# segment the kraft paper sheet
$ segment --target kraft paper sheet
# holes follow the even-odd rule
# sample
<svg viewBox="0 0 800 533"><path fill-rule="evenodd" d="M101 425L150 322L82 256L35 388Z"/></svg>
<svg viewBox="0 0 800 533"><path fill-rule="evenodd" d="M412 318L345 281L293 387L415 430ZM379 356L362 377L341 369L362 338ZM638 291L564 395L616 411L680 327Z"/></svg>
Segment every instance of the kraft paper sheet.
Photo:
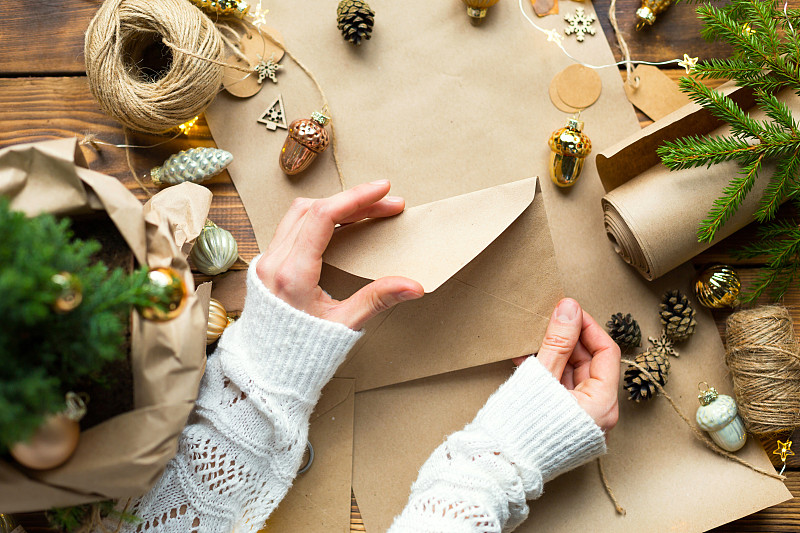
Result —
<svg viewBox="0 0 800 533"><path fill-rule="evenodd" d="M581 179L570 191L558 190L549 180L548 134L564 125L567 116L550 105L547 95L551 78L572 62L521 18L516 1L494 5L482 28L471 27L461 2L371 1L377 17L373 38L357 49L345 42L330 21L337 2L302 0L270 9L270 25L280 29L290 50L313 71L328 95L348 186L383 178L392 179L394 193L405 197L409 208L539 174L558 264L566 291L603 323L614 311L632 312L647 336L660 333L656 306L664 289L689 289L694 270L686 264L651 284L618 257L604 232L601 199L604 193L592 155L588 160ZM533 503L531 517L519 531L700 532L792 497L782 484L718 457L698 443L665 401L656 400L649 405L632 405L622 395L621 422L609 435L608 477L629 515L617 516L591 465L546 485L544 499ZM444 437L470 420L509 370L503 362L357 393L354 443L353 486L368 533L383 531L403 507L418 468ZM320 105L318 93L300 70L285 59L278 87L265 86L257 96L243 101L221 94L206 114L216 142L236 156L229 169L251 219L261 249L267 246L277 223L295 196L322 197L340 190L330 150L322 154L307 172L288 179L276 164L286 132L268 132L255 121L281 90L289 120L304 117ZM698 310L698 332L681 350L681 360L674 360L668 390L690 416L697 407L696 385L704 380L730 392L720 339L709 312ZM582 113L586 133L598 150L640 130L616 68L598 70L604 86L599 101ZM590 64L613 64L613 56L601 33L580 44L568 38L563 43L571 54ZM739 455L763 468L771 468L766 455L753 442ZM563 32L563 20L550 16L536 23ZM565 13L580 7L593 14L590 4L562 1ZM460 312L461 306L441 307L442 319ZM413 340L413 333L397 339L399 345ZM533 273L539 266L534 262L526 267ZM504 342L499 334L491 342Z"/></svg>
<svg viewBox="0 0 800 533"><path fill-rule="evenodd" d="M697 243L697 228L731 179L737 176L740 168L738 162L730 161L712 166L670 171L657 159L656 150L664 141L687 135L707 134L712 136L727 135L731 128L723 125L710 132L705 128L707 112L695 104L685 106L605 151L597 157L600 174L608 192L603 198L606 232L620 255L650 280L657 278L752 222L776 163L766 163L759 173L759 178L735 215L720 228L712 242ZM777 96L788 105L793 114L800 112L800 98L785 90ZM723 90L748 103L746 92L728 84ZM757 120L763 120L766 113L755 109L750 115Z"/></svg>
<svg viewBox="0 0 800 533"><path fill-rule="evenodd" d="M144 206L116 179L87 169L75 138L7 147L0 151L0 194L11 197L11 207L32 216L45 211L60 215L73 215L104 211L112 219L138 261L151 267L172 266L185 278L190 294L187 306L181 315L170 322L156 323L142 320L138 313L132 313L132 343L131 356L134 384L134 410L114 417L83 432L76 452L63 466L47 471L27 471L14 464L0 461L0 512L24 512L78 504L101 499L134 496L145 492L160 476L166 464L176 453L178 438L193 407L205 363L204 344L210 286L200 287L195 293L192 275L180 246L198 235L210 205L211 195L207 189L193 184L165 189ZM157 205L170 205L169 214ZM174 241L178 233L182 241Z"/></svg>

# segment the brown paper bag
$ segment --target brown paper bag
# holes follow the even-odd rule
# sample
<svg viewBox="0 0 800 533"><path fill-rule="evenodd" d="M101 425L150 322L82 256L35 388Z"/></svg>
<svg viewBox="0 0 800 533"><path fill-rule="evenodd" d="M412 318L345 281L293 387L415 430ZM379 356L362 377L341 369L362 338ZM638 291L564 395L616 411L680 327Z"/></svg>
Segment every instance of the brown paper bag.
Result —
<svg viewBox="0 0 800 533"><path fill-rule="evenodd" d="M29 471L0 460L0 511L14 513L72 505L103 499L133 496L146 492L161 474L166 463L176 452L178 438L193 407L205 363L204 344L210 286L194 291L193 279L181 246L198 235L210 205L211 195L207 189L193 184L185 184L162 191L145 207L117 180L87 169L74 138L8 147L0 151L0 194L11 197L11 206L32 216L41 212L68 215L105 211L115 224L139 263L152 267L171 266L183 275L190 293L186 308L180 316L166 323L145 322L138 313L133 313L131 360L134 384L134 410L114 417L83 432L76 452L63 466L47 471ZM172 205L169 215L157 205Z"/></svg>
<svg viewBox="0 0 800 533"><path fill-rule="evenodd" d="M541 193L536 177L412 208L397 217L349 225L337 230L324 257L325 262L339 269L326 269L320 284L335 297L344 298L369 280L389 275L406 276L421 282L427 294L418 300L400 305L368 322L365 333L338 372L338 376L356 378L356 390L360 391L534 353L541 342L553 308L563 295Z"/></svg>
<svg viewBox="0 0 800 533"><path fill-rule="evenodd" d="M410 207L536 175L549 175L548 134L564 125L566 116L547 102L551 78L574 61L523 20L517 2L499 2L479 29L471 26L459 2L405 2L371 1L377 17L373 38L358 49L343 41L331 22L333 4L299 0L270 9L271 25L281 30L288 48L314 72L330 102L344 175L349 186L382 178L391 179L394 193L405 197ZM609 435L610 454L605 463L612 484L629 515L618 518L591 466L548 485L544 501L534 502L531 518L520 531L696 532L706 530L792 497L782 484L720 458L700 445L664 401L635 407L625 400L620 424ZM417 380L356 394L354 487L368 532L380 532L403 507L418 467L456 423L438 424L438 420L468 421L500 378L488 372L481 380L479 368L428 378L443 389L429 402L417 402ZM286 132L269 132L255 121L281 91L289 121L306 116L321 104L316 90L301 71L285 57L278 87L266 87L252 99L241 100L221 94L206 114L216 143L235 154L229 170L248 212L260 247L264 249L294 196L321 197L340 190L330 149L303 174L289 179L276 164ZM680 267L651 285L619 258L605 235L601 199L604 193L591 155L578 182L571 190L559 190L544 178L541 185L565 292L603 323L614 311L632 312L647 336L661 332L656 311L661 292L669 287L687 289L694 272L690 266ZM688 414L696 409L696 384L703 380L729 391L722 346L710 313L698 310L698 334L683 347L667 388ZM580 115L594 147L601 150L640 130L624 92L617 68L598 69L604 87L598 101ZM612 52L601 34L579 43L568 37L563 44L572 56L592 65L614 64ZM762 467L770 468L766 455L751 443L742 456ZM536 23L563 33L563 19L547 16ZM478 385L463 381L460 375L474 372ZM591 4L583 4L587 14L594 14ZM442 317L455 310L444 307Z"/></svg>
<svg viewBox="0 0 800 533"><path fill-rule="evenodd" d="M711 132L709 126L720 124L697 104L689 104L597 155L597 164L601 179L607 192L602 201L607 235L622 258L636 268L649 280L655 279L692 258L753 221L763 193L769 182L768 176L774 169L775 163L765 164L757 181L735 215L720 228L712 242L697 242L697 228L732 177L737 175L739 164L733 160L712 166L670 171L659 160L655 149L665 141L696 134L725 135L731 130L728 126L719 126ZM721 89L747 106L752 100L748 91L728 84ZM800 99L787 89L778 95L796 116L800 112ZM763 120L766 114L759 110L750 114L755 120Z"/></svg>

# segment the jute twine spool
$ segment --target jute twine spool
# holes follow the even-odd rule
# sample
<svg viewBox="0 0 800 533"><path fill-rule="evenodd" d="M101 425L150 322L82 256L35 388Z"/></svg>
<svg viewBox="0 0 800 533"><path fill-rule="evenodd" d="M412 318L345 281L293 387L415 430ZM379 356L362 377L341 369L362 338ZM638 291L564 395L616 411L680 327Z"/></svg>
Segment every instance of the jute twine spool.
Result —
<svg viewBox="0 0 800 533"><path fill-rule="evenodd" d="M740 311L731 315L727 321L727 339L726 362L731 371L738 408L748 430L755 435L769 435L793 430L800 422L800 344L794 332L791 317L787 309L779 306L765 306L754 309Z"/></svg>
<svg viewBox="0 0 800 533"><path fill-rule="evenodd" d="M208 17L186 0L105 0L87 29L85 40L85 62L90 89L104 111L132 130L150 133L162 133L193 118L204 111L216 95L221 85L223 74L223 45L219 31ZM149 71L142 67L144 57L154 51L161 51L166 60L162 71Z"/></svg>

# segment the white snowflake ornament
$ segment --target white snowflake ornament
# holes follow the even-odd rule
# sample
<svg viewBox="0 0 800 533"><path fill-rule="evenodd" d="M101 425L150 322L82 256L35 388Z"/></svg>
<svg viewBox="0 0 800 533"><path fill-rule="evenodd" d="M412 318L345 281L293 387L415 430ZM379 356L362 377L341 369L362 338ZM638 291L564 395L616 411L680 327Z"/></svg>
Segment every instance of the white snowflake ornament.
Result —
<svg viewBox="0 0 800 533"><path fill-rule="evenodd" d="M583 42L585 34L595 35L595 30L592 25L596 19L594 15L586 15L582 7L578 7L573 15L568 15L570 14L565 15L565 21L569 23L569 27L564 30L567 35L575 34L578 42Z"/></svg>

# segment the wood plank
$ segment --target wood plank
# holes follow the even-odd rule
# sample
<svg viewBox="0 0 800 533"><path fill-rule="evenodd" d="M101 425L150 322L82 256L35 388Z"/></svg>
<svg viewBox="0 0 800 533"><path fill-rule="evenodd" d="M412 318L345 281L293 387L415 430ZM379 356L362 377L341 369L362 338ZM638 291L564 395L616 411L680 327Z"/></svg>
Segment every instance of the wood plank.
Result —
<svg viewBox="0 0 800 533"><path fill-rule="evenodd" d="M66 137L83 138L90 135L109 143L122 144L126 142L125 134L119 124L102 113L89 91L85 76L60 78L18 78L0 79L0 148L14 144ZM171 154L193 146L215 146L205 122L201 119L189 137L182 136L157 147L145 149L130 149L132 167L145 185L147 192L135 181L127 164L124 149L103 145L81 147L91 169L116 177L142 201L146 201L149 193L155 193L159 189L149 181L149 169L161 163ZM240 255L248 260L258 253L253 231L240 199L226 172L204 184L211 190L214 196L209 217L234 235L239 245ZM131 133L128 138L128 144L151 145L166 140L162 137ZM247 266L239 260L233 267L240 269Z"/></svg>
<svg viewBox="0 0 800 533"><path fill-rule="evenodd" d="M36 2L0 1L0 24L2 28L0 32L0 76L25 75L51 73L66 74L70 73L81 74L85 71L83 53L84 33L91 19L99 6L99 2L90 2L83 0L40 0Z"/></svg>

